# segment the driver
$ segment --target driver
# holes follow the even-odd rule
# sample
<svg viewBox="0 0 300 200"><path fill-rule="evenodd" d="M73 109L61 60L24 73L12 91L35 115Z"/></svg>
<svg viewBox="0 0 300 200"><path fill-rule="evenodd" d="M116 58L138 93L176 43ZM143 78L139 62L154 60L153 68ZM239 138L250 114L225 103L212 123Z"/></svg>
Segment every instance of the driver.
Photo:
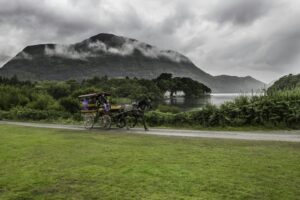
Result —
<svg viewBox="0 0 300 200"><path fill-rule="evenodd" d="M108 100L106 99L104 94L101 94L98 98L99 103L103 106L103 110L106 112L108 112L110 109L110 105Z"/></svg>

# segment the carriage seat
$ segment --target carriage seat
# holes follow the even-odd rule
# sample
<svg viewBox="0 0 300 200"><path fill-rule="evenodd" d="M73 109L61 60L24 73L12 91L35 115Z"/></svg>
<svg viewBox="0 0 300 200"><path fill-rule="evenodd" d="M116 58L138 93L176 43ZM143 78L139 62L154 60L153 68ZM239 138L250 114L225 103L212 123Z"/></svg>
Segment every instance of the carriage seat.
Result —
<svg viewBox="0 0 300 200"><path fill-rule="evenodd" d="M111 110L119 110L124 109L122 105L118 105L114 104L116 105L111 105Z"/></svg>

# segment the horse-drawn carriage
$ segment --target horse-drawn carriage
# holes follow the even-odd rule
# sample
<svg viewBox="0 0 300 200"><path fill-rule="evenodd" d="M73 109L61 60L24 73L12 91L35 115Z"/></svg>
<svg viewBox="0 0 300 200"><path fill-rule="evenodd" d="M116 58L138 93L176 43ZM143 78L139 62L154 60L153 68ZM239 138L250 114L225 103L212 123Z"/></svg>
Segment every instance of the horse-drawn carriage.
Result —
<svg viewBox="0 0 300 200"><path fill-rule="evenodd" d="M81 113L83 117L84 121L84 128L90 129L94 127L95 123L99 123L100 127L107 129L111 128L112 124L114 124L119 128L127 127L127 129L130 127L134 127L137 123L140 118L144 126L145 130L148 130L144 117L144 112L146 109L151 107L149 100L145 99L136 103L128 105L111 105L107 99L108 96L112 96L109 93L101 92L99 93L95 93L82 95L78 97L81 102Z"/></svg>

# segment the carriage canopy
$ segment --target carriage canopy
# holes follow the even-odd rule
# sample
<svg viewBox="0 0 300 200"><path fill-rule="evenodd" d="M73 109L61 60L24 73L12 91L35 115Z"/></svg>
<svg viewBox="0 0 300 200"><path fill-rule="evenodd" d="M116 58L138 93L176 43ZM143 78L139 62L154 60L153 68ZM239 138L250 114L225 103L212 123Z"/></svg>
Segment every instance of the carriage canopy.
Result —
<svg viewBox="0 0 300 200"><path fill-rule="evenodd" d="M85 98L93 98L98 97L102 95L107 96L111 96L111 94L104 92L100 92L98 93L92 93L78 96L78 98L82 99Z"/></svg>

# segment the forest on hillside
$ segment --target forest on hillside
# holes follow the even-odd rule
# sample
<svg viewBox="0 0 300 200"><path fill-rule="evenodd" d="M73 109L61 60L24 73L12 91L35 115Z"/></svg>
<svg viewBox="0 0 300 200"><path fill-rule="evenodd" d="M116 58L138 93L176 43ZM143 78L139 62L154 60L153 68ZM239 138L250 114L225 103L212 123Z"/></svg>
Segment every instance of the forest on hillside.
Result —
<svg viewBox="0 0 300 200"><path fill-rule="evenodd" d="M294 90L298 88L299 90L300 86L300 74L292 75L294 74L291 74L284 76L279 79L280 80L275 81L273 85L270 87L269 87L267 92L270 94L272 93L283 92L287 90Z"/></svg>

